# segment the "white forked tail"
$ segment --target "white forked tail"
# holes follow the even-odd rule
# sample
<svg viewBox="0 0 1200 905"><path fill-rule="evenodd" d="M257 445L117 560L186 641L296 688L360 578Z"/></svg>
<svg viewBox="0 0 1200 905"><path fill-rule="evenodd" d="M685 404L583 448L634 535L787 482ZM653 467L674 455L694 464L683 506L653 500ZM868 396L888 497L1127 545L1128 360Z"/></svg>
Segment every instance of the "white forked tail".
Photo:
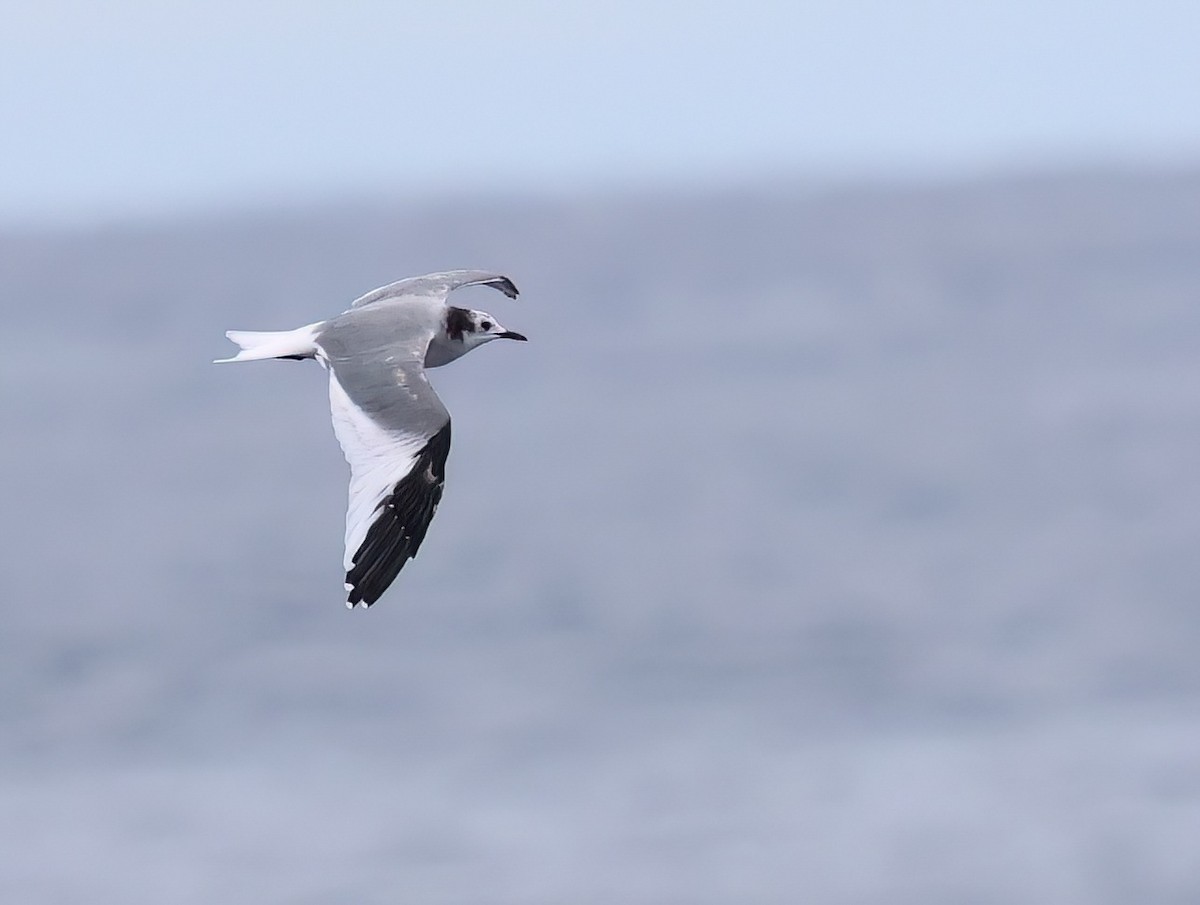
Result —
<svg viewBox="0 0 1200 905"><path fill-rule="evenodd" d="M225 336L241 347L241 351L232 358L218 359L213 363L221 363L279 358L313 358L318 350L314 340L321 322L288 331L264 332L242 331L227 331Z"/></svg>

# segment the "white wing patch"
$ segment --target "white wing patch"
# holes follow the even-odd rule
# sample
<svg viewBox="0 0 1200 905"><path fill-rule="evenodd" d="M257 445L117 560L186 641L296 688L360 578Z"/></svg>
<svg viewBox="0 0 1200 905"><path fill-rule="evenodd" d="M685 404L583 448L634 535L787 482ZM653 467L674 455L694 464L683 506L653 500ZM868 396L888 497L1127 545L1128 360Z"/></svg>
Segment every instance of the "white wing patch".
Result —
<svg viewBox="0 0 1200 905"><path fill-rule="evenodd" d="M429 438L394 432L383 428L352 402L330 368L330 401L334 430L351 470L345 540L344 568L348 571L355 565L352 558L361 546L375 518L378 507L392 491L397 483L411 471L421 449Z"/></svg>

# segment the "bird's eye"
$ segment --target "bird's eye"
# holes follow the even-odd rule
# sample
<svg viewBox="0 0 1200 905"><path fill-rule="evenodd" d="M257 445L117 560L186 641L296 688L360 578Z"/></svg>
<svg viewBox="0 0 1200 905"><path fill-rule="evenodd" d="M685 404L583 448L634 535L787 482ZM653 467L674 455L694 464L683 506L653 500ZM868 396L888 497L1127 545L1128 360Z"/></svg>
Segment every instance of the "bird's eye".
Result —
<svg viewBox="0 0 1200 905"><path fill-rule="evenodd" d="M491 329L493 325L491 321L485 320L481 323L482 329L486 331Z"/></svg>

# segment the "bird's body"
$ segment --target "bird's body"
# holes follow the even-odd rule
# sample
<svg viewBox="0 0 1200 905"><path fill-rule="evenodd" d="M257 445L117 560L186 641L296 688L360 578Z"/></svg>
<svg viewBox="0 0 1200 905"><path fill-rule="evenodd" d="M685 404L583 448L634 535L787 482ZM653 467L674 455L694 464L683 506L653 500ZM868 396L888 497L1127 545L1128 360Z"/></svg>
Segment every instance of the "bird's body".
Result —
<svg viewBox="0 0 1200 905"><path fill-rule="evenodd" d="M329 370L331 411L335 432L351 469L344 561L349 605L371 606L388 587L406 562L417 553L441 498L450 439L450 416L426 378L425 368L444 365L493 338L526 339L502 327L488 313L448 306L449 292L465 285L490 285L514 299L518 290L507 277L479 271L452 271L399 281L366 294L335 318L289 331L274 333L227 332L227 336L243 348L231 361L314 358Z"/></svg>

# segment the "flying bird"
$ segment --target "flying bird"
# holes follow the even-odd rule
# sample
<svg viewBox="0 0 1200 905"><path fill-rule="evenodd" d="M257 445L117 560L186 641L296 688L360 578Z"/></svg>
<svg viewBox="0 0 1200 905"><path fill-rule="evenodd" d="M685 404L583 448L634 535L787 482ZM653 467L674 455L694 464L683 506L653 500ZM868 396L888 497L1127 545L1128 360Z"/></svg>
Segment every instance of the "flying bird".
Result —
<svg viewBox="0 0 1200 905"><path fill-rule="evenodd" d="M345 585L348 607L373 605L419 549L442 496L451 434L450 415L428 381L425 369L442 366L495 339L527 340L525 336L507 329L487 312L451 306L447 301L452 290L471 285L491 286L514 300L519 292L509 277L481 271L463 270L434 273L401 280L366 293L335 318L283 332L228 331L225 335L240 347L240 353L217 363L270 359L315 359L328 370L333 428L351 469L345 536Z"/></svg>

